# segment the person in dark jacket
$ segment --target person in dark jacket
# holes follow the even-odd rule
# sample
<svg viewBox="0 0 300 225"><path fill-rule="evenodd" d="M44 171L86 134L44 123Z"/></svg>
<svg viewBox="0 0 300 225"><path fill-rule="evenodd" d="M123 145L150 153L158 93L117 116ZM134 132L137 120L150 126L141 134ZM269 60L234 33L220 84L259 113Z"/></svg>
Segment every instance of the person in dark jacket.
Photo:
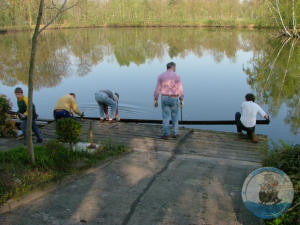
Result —
<svg viewBox="0 0 300 225"><path fill-rule="evenodd" d="M17 113L22 121L21 128L24 135L24 145L26 142L27 126L28 106L28 98L23 95L23 91L22 88L18 87L15 90L15 94L17 99L18 111ZM36 113L36 110L34 104L33 105L33 113L32 124L32 128L37 137L37 143L42 143L43 141L41 134L38 127L37 128L36 122L35 122L38 116Z"/></svg>

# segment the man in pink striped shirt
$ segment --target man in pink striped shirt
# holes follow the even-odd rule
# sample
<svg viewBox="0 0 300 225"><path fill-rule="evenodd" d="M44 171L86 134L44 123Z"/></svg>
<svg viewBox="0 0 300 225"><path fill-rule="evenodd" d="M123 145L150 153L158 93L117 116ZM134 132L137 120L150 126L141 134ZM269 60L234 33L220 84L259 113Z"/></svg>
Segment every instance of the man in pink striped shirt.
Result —
<svg viewBox="0 0 300 225"><path fill-rule="evenodd" d="M156 88L154 94L154 106L158 108L158 98L160 93L161 95L162 114L163 122L163 134L162 138L166 140L169 136L169 123L170 115L172 119L173 135L175 139L178 135L178 112L179 100L180 102L180 107L183 107L183 97L184 99L183 89L180 76L175 73L176 69L176 65L173 61L167 64L167 71L161 74L158 78Z"/></svg>

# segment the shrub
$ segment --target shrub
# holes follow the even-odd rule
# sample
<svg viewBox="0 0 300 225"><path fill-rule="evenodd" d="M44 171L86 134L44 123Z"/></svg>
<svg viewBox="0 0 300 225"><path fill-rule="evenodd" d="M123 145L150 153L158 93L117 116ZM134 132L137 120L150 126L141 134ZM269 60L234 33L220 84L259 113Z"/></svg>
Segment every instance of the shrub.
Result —
<svg viewBox="0 0 300 225"><path fill-rule="evenodd" d="M56 140L52 140L44 145L34 147L36 160L34 166L30 162L30 158L25 147L19 147L3 152L0 151L0 205L12 198L20 196L37 187L42 187L46 184L53 181L58 181L66 175L79 172L84 169L88 168L110 157L122 154L128 151L127 146L113 144L111 141L105 141L104 144L99 147L93 155L86 152L72 151L68 149L61 143Z"/></svg>
<svg viewBox="0 0 300 225"><path fill-rule="evenodd" d="M58 140L65 143L69 143L71 149L73 148L73 144L77 143L80 139L81 132L81 124L77 121L71 118L63 118L65 119L60 119L56 121L56 133Z"/></svg>
<svg viewBox="0 0 300 225"><path fill-rule="evenodd" d="M4 95L0 95L0 136L5 137L7 136L11 137L16 136L16 131L15 122L10 119L9 114L8 114L11 109L11 104L9 100Z"/></svg>
<svg viewBox="0 0 300 225"><path fill-rule="evenodd" d="M300 145L296 145L292 146L282 143L282 146L275 146L273 150L266 152L262 161L263 166L271 167L275 167L284 171L290 178L293 184L294 190L294 197L293 204L289 210L285 213L279 217L273 220L267 221L266 222L267 225L281 225L296 224L300 224L300 216L299 218L300 212Z"/></svg>

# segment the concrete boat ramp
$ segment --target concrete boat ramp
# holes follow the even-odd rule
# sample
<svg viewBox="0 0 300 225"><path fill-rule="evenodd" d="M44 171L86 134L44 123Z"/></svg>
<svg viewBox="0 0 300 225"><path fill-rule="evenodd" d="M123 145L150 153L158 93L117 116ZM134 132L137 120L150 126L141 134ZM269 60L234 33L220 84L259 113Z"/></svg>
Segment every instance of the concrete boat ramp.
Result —
<svg viewBox="0 0 300 225"><path fill-rule="evenodd" d="M267 137L258 135L259 143L255 144L232 133L197 130L180 128L180 137L176 139L171 138L167 141L160 139L161 133L161 126L129 123L101 123L94 121L93 126L95 142L101 142L108 138L117 143L125 144L132 148L132 152L120 158L107 162L100 166L73 180L37 195L31 194L30 198L9 212L0 214L0 225L76 225L83 224L122 225L212 225L263 224L263 221L255 217L244 207L241 197L241 191L244 180L251 171L261 166L259 152L261 148L267 148ZM55 137L54 122L42 128L43 138L50 139ZM83 130L82 141L88 141L89 121L83 121Z"/></svg>

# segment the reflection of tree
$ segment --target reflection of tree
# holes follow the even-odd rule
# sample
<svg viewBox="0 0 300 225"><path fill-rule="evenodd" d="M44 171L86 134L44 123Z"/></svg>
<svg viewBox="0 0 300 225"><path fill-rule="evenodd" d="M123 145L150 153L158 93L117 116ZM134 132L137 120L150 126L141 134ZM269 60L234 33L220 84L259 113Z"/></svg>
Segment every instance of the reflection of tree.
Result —
<svg viewBox="0 0 300 225"><path fill-rule="evenodd" d="M281 105L285 103L288 108L288 114L285 120L287 123L291 124L291 128L292 132L297 133L297 131L300 127L300 106L299 102L300 94L299 90L300 84L300 56L300 47L295 40L286 39L281 43L275 40L269 42L264 44L264 48L260 50L258 54L255 54L250 63L252 67L244 68L244 70L248 76L248 82L256 92L259 100L269 105L269 111L274 115L276 115Z"/></svg>
<svg viewBox="0 0 300 225"><path fill-rule="evenodd" d="M57 85L63 77L67 76L71 62L75 65L76 74L82 76L89 73L92 67L96 65L103 60L104 56L110 56L114 55L120 66L129 66L131 62L137 65L143 64L148 60L152 60L156 58L161 58L167 53L171 58L176 57L183 57L190 52L200 57L202 56L204 51L208 51L214 58L215 62L221 62L225 56L234 61L237 50L242 49L247 50L251 50L252 41L250 40L255 36L250 32L244 31L241 39L238 31L214 29L179 29L175 28L153 29L141 29L124 28L120 29L83 29L56 31L49 31L43 34L40 41L40 49L37 53L37 76L35 76L35 88L50 87ZM30 52L30 33L15 33L17 34L2 35L2 41L0 47L0 78L5 85L13 86L20 82L26 84L27 80L28 63L28 59ZM242 43L248 42L247 47Z"/></svg>
<svg viewBox="0 0 300 225"><path fill-rule="evenodd" d="M84 76L90 72L92 66L103 60L104 53L103 49L105 49L104 44L105 46L105 40L99 38L101 32L92 32L89 30L76 30L72 32L64 32L64 34L68 40L68 44L70 48L72 53L76 57L77 73L80 76Z"/></svg>
<svg viewBox="0 0 300 225"><path fill-rule="evenodd" d="M68 51L64 47L64 39L51 33L47 33L41 36L40 44L41 48L37 51L36 68L35 84L35 88L38 89L43 86L50 87L56 86L60 82L62 78L68 74L68 67L69 63L68 56ZM20 82L26 85L28 77L28 64L30 52L30 33L20 33L12 35L3 35L2 39L5 43L0 45L0 78L5 85L13 86Z"/></svg>
<svg viewBox="0 0 300 225"><path fill-rule="evenodd" d="M262 40L266 39L266 35L260 32L216 29L194 29L166 28L144 29L123 28L119 29L78 29L72 30L50 31L45 32L40 40L41 50L37 54L37 74L35 82L37 89L44 86L49 87L57 85L63 77L67 76L71 63L75 68L76 74L82 76L90 72L92 67L98 64L103 60L105 56L114 56L120 66L128 66L132 63L138 65L143 64L148 60L160 58L167 54L171 57L185 57L188 53L192 53L200 57L206 52L213 56L216 63L220 62L226 57L233 61L235 60L237 51L241 49L245 51L249 51L259 49ZM27 79L25 75L27 71L30 41L30 37L29 33L16 33L18 34L3 35L2 44L0 46L0 79L7 85L14 85L19 82L26 83Z"/></svg>

